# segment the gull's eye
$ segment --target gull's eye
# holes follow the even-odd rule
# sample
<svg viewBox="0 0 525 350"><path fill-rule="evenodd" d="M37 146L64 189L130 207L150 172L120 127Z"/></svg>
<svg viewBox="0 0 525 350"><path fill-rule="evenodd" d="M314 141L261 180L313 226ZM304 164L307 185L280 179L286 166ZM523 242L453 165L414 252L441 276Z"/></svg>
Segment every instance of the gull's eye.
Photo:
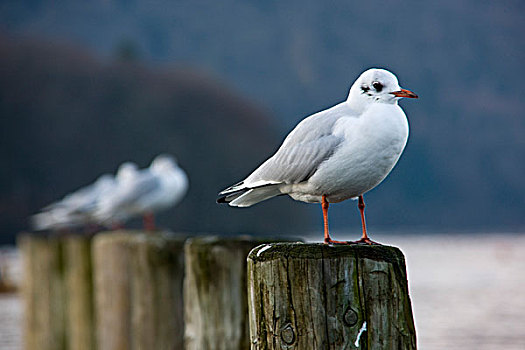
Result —
<svg viewBox="0 0 525 350"><path fill-rule="evenodd" d="M383 89L383 85L379 82L373 82L372 85L377 92L379 92Z"/></svg>

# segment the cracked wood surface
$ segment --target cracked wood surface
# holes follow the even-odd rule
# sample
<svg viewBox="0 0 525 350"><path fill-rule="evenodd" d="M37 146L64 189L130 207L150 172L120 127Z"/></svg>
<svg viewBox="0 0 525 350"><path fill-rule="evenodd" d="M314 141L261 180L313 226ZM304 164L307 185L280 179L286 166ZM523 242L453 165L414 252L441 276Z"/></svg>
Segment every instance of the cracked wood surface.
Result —
<svg viewBox="0 0 525 350"><path fill-rule="evenodd" d="M366 246L362 245L332 246L321 244L275 243L258 246L248 256L249 319L250 320L251 349L416 349L416 337L408 289L404 256L398 248L386 246Z"/></svg>

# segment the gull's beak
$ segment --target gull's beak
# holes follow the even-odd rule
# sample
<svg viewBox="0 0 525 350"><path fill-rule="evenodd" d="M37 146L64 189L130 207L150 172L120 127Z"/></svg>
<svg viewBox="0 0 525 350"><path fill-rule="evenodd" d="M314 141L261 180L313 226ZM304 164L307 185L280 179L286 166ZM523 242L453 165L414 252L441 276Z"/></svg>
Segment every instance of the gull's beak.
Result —
<svg viewBox="0 0 525 350"><path fill-rule="evenodd" d="M416 98L418 98L418 95L408 90L404 89L400 89L399 91L390 92L390 94L392 94L397 97Z"/></svg>

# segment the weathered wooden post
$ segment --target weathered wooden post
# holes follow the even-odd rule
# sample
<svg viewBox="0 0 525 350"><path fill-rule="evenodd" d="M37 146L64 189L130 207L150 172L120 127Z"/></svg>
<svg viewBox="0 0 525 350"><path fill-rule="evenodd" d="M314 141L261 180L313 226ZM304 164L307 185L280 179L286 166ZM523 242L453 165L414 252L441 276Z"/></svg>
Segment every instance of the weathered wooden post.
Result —
<svg viewBox="0 0 525 350"><path fill-rule="evenodd" d="M67 307L65 317L66 319L67 349L74 350L91 350L95 348L95 333L93 295L92 265L91 252L91 237L78 235L69 235L63 237L62 241L63 247L63 259L65 286L64 294Z"/></svg>
<svg viewBox="0 0 525 350"><path fill-rule="evenodd" d="M121 231L109 233L100 233L94 238L93 251L97 333L97 344L99 350L130 349L171 349L182 348L183 338L182 281L184 272L183 261L183 246L184 238L170 235L166 233L150 233Z"/></svg>
<svg viewBox="0 0 525 350"><path fill-rule="evenodd" d="M232 350L249 348L249 336L246 285L246 258L251 249L265 241L247 236L229 238L213 236L188 239L185 246L186 268L184 287L185 319L185 345L187 350Z"/></svg>
<svg viewBox="0 0 525 350"><path fill-rule="evenodd" d="M251 251L248 258L249 319L252 349L416 349L416 337L408 289L404 256L398 248L386 246L350 245L331 246L323 244L276 243L259 246Z"/></svg>
<svg viewBox="0 0 525 350"><path fill-rule="evenodd" d="M65 345L65 326L64 317L65 311L63 270L60 240L56 237L21 234L18 239L18 245L22 253L24 278L21 290L24 302L24 324L23 328L24 342L24 348L28 350L36 349L43 350L63 349Z"/></svg>
<svg viewBox="0 0 525 350"><path fill-rule="evenodd" d="M131 291L132 314L131 325L132 341L134 349L183 349L184 339L183 297L184 255L184 244L185 238L163 233L137 235L131 246L131 270L132 280Z"/></svg>
<svg viewBox="0 0 525 350"><path fill-rule="evenodd" d="M133 237L127 232L117 232L113 233L100 233L94 237L92 245L93 272L95 305L96 335L97 350L131 349L131 336L130 332L131 322L131 311L130 292L131 284L129 264L130 259L129 248L129 242Z"/></svg>

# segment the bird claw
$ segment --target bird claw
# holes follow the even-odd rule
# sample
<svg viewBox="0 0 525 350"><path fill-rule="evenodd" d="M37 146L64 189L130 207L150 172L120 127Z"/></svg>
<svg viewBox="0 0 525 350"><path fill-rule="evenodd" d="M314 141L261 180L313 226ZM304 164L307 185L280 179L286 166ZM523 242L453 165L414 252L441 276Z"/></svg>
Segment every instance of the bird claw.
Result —
<svg viewBox="0 0 525 350"><path fill-rule="evenodd" d="M373 241L366 237L367 238L361 238L360 240L349 242L352 244L360 244L377 245L381 245L380 243Z"/></svg>
<svg viewBox="0 0 525 350"><path fill-rule="evenodd" d="M325 238L324 241L325 244L334 245L347 245L358 244L377 245L383 245L379 243L374 241L373 241L368 238L361 238L360 240L354 241L341 241L333 240L329 238Z"/></svg>
<svg viewBox="0 0 525 350"><path fill-rule="evenodd" d="M329 238L325 238L324 241L325 244L334 245L348 245L353 243L354 242L348 241L339 241L333 240Z"/></svg>

